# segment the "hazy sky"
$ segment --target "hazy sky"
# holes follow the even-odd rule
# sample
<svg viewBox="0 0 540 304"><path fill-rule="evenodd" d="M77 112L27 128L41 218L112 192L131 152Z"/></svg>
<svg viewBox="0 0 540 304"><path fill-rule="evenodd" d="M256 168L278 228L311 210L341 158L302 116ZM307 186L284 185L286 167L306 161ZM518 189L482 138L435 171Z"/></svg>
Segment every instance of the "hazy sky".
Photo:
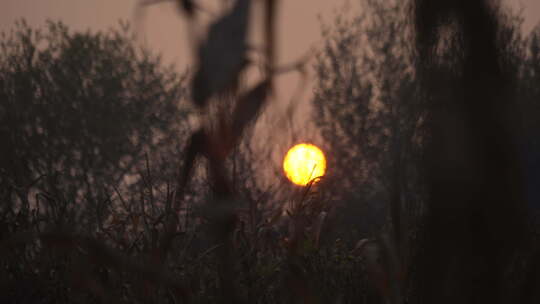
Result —
<svg viewBox="0 0 540 304"><path fill-rule="evenodd" d="M25 18L31 26L43 26L45 19L62 20L73 29L79 30L88 29L104 29L117 24L119 18L133 22L137 0L0 0L0 31L9 29L17 19ZM320 14L324 20L330 20L335 9L343 6L347 0L281 0L279 15L279 50L278 55L281 62L288 62L302 56L308 49L320 40L320 23L318 19ZM190 55L186 35L185 24L173 3L157 5L146 10L143 24L145 41L150 48L162 53L167 61L176 63L180 71L184 68L190 60ZM540 0L506 0L507 3L517 9L521 6L526 20L524 31L528 33L540 18ZM295 83L295 75L280 77L278 84L279 98L283 99L292 93ZM205 0L210 8L223 0ZM349 3L354 3L358 0L348 0Z"/></svg>
<svg viewBox="0 0 540 304"><path fill-rule="evenodd" d="M103 29L116 24L118 19L133 20L137 0L0 0L0 30L9 29L15 20L24 17L32 25L42 25L47 18L62 20L71 27L75 29ZM279 13L280 41L280 57L285 61L301 56L306 49L318 40L320 29L318 15L328 18L332 15L334 8L341 7L346 0L280 0L281 5ZM161 4L147 10L145 18L145 30L148 43L151 47L164 53L165 57L176 62L180 65L184 65L187 59L185 46L186 42L183 29L185 25L172 4ZM525 31L529 31L540 19L540 0L505 0L511 5L516 8L523 6L526 19ZM217 0L205 0L209 2L220 2ZM357 1L348 0L351 4Z"/></svg>
<svg viewBox="0 0 540 304"><path fill-rule="evenodd" d="M74 29L102 29L116 24L118 19L133 20L137 0L26 0L0 0L0 30L8 29L14 21L22 17L26 18L31 25L42 25L47 18L60 19ZM299 56L319 37L319 24L317 17L320 12L327 16L332 12L332 8L344 4L344 0L282 0L281 8L279 12L280 22L279 21L281 44L281 54L284 60ZM164 3L150 8L145 11L144 23L147 41L151 47L163 52L166 57L174 60L180 64L185 64L186 56L184 29L185 25L173 4ZM206 0L212 9L211 3L217 3L217 0Z"/></svg>

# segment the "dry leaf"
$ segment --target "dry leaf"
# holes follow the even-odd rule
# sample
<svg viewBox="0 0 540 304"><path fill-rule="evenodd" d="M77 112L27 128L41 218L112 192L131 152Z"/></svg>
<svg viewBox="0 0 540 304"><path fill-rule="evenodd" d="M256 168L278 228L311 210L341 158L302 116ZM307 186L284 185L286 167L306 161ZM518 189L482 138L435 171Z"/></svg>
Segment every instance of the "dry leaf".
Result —
<svg viewBox="0 0 540 304"><path fill-rule="evenodd" d="M198 130L192 135L188 144L185 151L185 156L183 166L179 169L178 178L176 198L174 203L177 204L173 207L178 207L178 202L181 198L180 193L184 190L189 179L192 173L193 168L195 164L196 159L199 155L204 153L205 146L206 136L203 130Z"/></svg>
<svg viewBox="0 0 540 304"><path fill-rule="evenodd" d="M247 125L254 120L257 115L260 111L266 100L269 92L270 86L270 82L266 80L263 81L250 91L240 98L234 111L233 116L233 128L232 126L233 133L236 137L240 137L241 134Z"/></svg>
<svg viewBox="0 0 540 304"><path fill-rule="evenodd" d="M211 25L206 41L201 44L199 50L199 58L198 69L194 77L192 85L193 100L196 105L203 107L210 97L225 90L235 83L239 75L246 63L245 52L249 10L251 1L247 0L237 0L230 12Z"/></svg>
<svg viewBox="0 0 540 304"><path fill-rule="evenodd" d="M178 6L190 17L192 17L194 13L195 7L193 0L177 0Z"/></svg>

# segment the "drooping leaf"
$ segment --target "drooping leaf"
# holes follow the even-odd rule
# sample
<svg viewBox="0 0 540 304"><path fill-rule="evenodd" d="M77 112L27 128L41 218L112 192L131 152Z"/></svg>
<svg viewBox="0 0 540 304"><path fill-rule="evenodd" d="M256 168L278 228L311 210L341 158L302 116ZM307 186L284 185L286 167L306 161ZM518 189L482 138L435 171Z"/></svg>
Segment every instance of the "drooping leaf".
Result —
<svg viewBox="0 0 540 304"><path fill-rule="evenodd" d="M275 28L276 26L276 22L277 0L265 0L265 13L266 11L265 20L265 37L267 45L266 48L267 54L268 66L271 70L275 62L275 50L277 49L275 36L276 32Z"/></svg>
<svg viewBox="0 0 540 304"><path fill-rule="evenodd" d="M233 123L232 130L234 135L238 137L243 132L247 125L254 121L255 118L265 103L269 94L270 84L268 80L263 81L239 99L233 114Z"/></svg>
<svg viewBox="0 0 540 304"><path fill-rule="evenodd" d="M206 137L204 131L201 129L196 132L192 135L188 144L185 150L185 156L184 160L183 165L179 170L178 174L177 193L175 201L177 205L180 198L180 192L184 191L184 189L192 173L193 168L195 164L196 159L199 155L204 153L205 145L205 139Z"/></svg>
<svg viewBox="0 0 540 304"><path fill-rule="evenodd" d="M190 17L192 17L194 13L195 9L195 5L193 0L177 0L177 2L180 8Z"/></svg>
<svg viewBox="0 0 540 304"><path fill-rule="evenodd" d="M210 97L225 90L235 83L246 62L245 56L249 9L251 1L247 0L237 0L230 12L222 17L210 26L206 41L201 44L199 48L198 61L198 69L193 79L192 88L193 100L196 105L203 107Z"/></svg>

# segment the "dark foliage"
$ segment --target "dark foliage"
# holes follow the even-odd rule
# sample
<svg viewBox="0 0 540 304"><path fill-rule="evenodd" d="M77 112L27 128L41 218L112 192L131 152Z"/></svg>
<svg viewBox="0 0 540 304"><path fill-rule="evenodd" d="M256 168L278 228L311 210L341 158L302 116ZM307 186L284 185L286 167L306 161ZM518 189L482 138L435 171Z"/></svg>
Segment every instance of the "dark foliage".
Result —
<svg viewBox="0 0 540 304"><path fill-rule="evenodd" d="M158 58L135 46L128 27L99 33L72 33L61 23L49 22L45 31L31 29L23 21L9 34L4 36L1 46L0 69L0 133L5 148L1 150L0 165L3 182L18 185L29 185L41 176L61 188L48 190L60 193L68 199L89 195L101 201L106 198L104 187L116 185L134 172L135 166L143 163L145 153L155 156L178 144L179 126L185 130L186 111L179 108L179 102L184 96L183 79L169 69L162 68Z"/></svg>
<svg viewBox="0 0 540 304"><path fill-rule="evenodd" d="M323 29L325 43L316 60L317 84L313 102L329 159L330 174L301 188L262 188L258 168L271 166L250 144L261 139L253 128L262 112L273 105L272 92L275 73L304 69L304 61L280 68L275 61L277 0L264 0L264 5L251 7L250 0L229 1L211 23L207 34L195 41L196 64L189 87L170 69L163 69L158 59L134 47L126 31L101 33L71 33L62 24L50 23L45 34L21 25L2 42L0 60L0 134L7 145L2 149L0 189L0 303L497 303L537 303L539 294L535 288L540 275L537 215L540 146L535 139L539 133L540 30L524 38L517 31L520 19L485 1L363 1L360 15L351 19L339 15L334 24ZM252 9L263 9L264 49L254 57L247 41ZM200 1L175 1L188 19L190 30L198 26ZM185 96L191 96L198 129L191 130L178 103ZM244 81L250 64L262 67L250 82ZM142 6L163 1L143 1Z"/></svg>

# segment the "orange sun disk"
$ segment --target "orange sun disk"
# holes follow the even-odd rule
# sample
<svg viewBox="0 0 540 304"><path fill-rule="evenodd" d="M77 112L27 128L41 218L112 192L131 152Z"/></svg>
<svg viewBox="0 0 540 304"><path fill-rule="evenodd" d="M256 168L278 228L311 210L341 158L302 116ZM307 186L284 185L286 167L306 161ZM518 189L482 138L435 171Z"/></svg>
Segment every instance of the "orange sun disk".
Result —
<svg viewBox="0 0 540 304"><path fill-rule="evenodd" d="M312 179L321 177L325 174L326 166L326 160L322 151L314 145L304 143L296 145L289 150L286 155L283 162L283 168L288 179L295 184L302 186L307 185Z"/></svg>

